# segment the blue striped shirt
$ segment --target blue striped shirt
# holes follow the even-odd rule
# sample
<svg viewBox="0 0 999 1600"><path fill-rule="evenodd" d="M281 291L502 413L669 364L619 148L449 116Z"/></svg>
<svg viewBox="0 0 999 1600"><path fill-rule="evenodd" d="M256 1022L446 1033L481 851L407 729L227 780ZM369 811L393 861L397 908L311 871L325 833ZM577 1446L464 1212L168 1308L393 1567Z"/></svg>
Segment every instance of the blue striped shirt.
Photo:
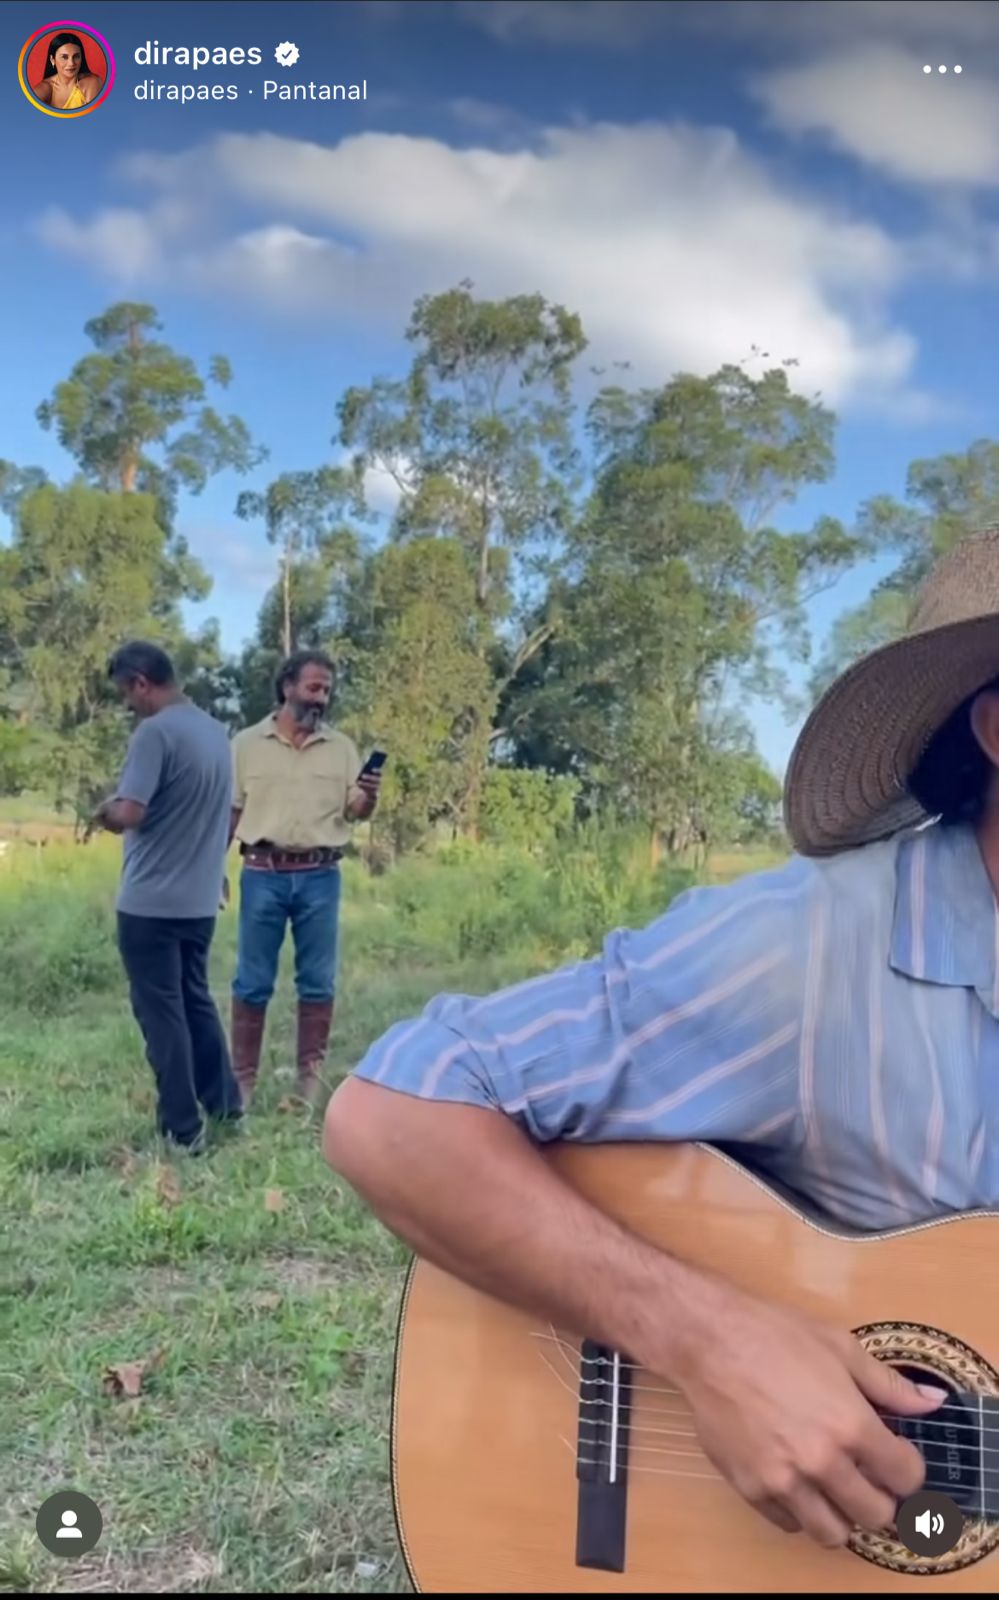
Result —
<svg viewBox="0 0 999 1600"><path fill-rule="evenodd" d="M745 1151L748 1163L848 1227L877 1231L951 1212L999 1206L999 914L973 831L933 826L822 861L795 857L778 869L681 895L658 920L641 930L612 932L598 956L483 998L441 995L416 1019L398 1023L373 1046L356 1075L419 1097L502 1109L536 1141L697 1140Z"/></svg>

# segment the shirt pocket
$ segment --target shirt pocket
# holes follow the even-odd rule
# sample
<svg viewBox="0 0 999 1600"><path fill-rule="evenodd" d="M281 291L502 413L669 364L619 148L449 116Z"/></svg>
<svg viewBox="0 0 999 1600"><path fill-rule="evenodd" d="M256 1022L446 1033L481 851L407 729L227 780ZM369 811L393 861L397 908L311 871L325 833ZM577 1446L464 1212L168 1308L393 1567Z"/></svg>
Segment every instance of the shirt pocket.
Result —
<svg viewBox="0 0 999 1600"><path fill-rule="evenodd" d="M255 760L251 757L245 763L242 770L243 783L247 790L258 788L273 788L283 783L289 783L288 774L277 772L264 761Z"/></svg>
<svg viewBox="0 0 999 1600"><path fill-rule="evenodd" d="M345 779L341 775L327 774L316 774L312 779L322 816L340 816L346 804L348 789Z"/></svg>
<svg viewBox="0 0 999 1600"><path fill-rule="evenodd" d="M258 816L264 814L269 818L295 811L299 802L299 787L293 776L276 773L272 770L251 770L246 773L244 780L244 810L250 809Z"/></svg>

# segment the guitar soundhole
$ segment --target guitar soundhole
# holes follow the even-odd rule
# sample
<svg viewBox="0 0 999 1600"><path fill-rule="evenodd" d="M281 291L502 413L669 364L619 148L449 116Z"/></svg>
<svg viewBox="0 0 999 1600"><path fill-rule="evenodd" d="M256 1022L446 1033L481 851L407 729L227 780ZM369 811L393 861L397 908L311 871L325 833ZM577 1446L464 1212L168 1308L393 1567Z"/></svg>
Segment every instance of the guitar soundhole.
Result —
<svg viewBox="0 0 999 1600"><path fill-rule="evenodd" d="M999 1413L999 1374L982 1356L949 1334L927 1326L908 1323L879 1323L854 1330L871 1354L893 1366L907 1379L946 1390L947 1398L934 1413L918 1418L891 1418L888 1425L917 1446L926 1464L925 1488L950 1495L966 1517L964 1531L955 1549L938 1558L920 1557L908 1550L894 1535L894 1530L875 1533L856 1531L849 1544L853 1552L882 1567L911 1576L927 1576L957 1571L982 1559L999 1547L999 1475L991 1466L999 1460Z"/></svg>
<svg viewBox="0 0 999 1600"><path fill-rule="evenodd" d="M892 1361L892 1366L906 1379L916 1384L930 1383L934 1386L945 1390L950 1398L954 1398L959 1392L949 1375L933 1368Z"/></svg>

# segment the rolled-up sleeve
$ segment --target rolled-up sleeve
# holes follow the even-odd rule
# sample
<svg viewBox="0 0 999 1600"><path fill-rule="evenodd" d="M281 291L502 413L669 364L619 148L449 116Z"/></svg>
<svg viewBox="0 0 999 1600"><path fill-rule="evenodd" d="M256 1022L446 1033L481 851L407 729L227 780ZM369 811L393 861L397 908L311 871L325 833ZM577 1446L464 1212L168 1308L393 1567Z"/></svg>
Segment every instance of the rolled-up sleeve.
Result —
<svg viewBox="0 0 999 1600"><path fill-rule="evenodd" d="M496 1108L513 1117L537 1140L571 1139L590 1142L635 1139L753 1141L791 1128L799 1118L798 1065L813 882L813 864L796 857L786 867L723 887L689 891L644 930L618 930L608 937L599 956L486 997L443 995L431 1002L420 1017L396 1024L373 1046L355 1071L359 1077L420 1098Z"/></svg>

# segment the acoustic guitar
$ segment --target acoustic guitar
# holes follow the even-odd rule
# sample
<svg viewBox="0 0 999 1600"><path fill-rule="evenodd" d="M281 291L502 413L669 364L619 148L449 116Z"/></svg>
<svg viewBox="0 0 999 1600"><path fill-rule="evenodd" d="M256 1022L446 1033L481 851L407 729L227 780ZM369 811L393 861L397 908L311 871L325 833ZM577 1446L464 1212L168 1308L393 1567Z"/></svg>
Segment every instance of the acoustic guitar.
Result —
<svg viewBox="0 0 999 1600"><path fill-rule="evenodd" d="M944 1556L912 1553L890 1528L878 1533L857 1530L842 1550L826 1551L803 1536L782 1533L746 1504L704 1456L685 1399L666 1379L636 1367L626 1355L532 1321L418 1259L409 1271L400 1318L393 1397L392 1482L400 1541L413 1586L420 1592L520 1593L935 1593L999 1591L999 1214L975 1213L874 1236L854 1236L808 1216L727 1156L703 1145L556 1146L550 1157L575 1189L641 1236L756 1293L850 1329L875 1356L948 1390L948 1400L927 1419L884 1419L918 1445L926 1464L925 1489L947 1493L965 1516L961 1538Z"/></svg>

